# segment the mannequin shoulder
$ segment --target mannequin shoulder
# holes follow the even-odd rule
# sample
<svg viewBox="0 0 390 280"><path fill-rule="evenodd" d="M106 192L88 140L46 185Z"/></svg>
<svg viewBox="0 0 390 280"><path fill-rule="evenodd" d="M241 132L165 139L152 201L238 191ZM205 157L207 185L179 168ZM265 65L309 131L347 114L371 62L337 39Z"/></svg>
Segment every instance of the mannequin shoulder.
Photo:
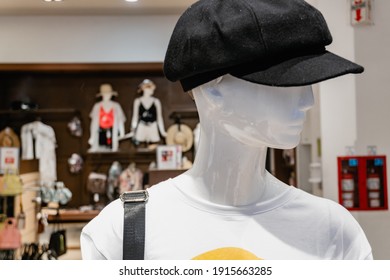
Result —
<svg viewBox="0 0 390 280"><path fill-rule="evenodd" d="M317 217L322 217L328 219L331 223L336 224L344 224L347 222L356 223L356 221L349 211L344 207L338 203L330 199L317 196L311 194L299 189L296 189L297 194L294 200L290 202L294 206L301 207L313 215L317 215Z"/></svg>
<svg viewBox="0 0 390 280"><path fill-rule="evenodd" d="M80 239L82 252L84 257L92 259L122 259L122 250L123 222L124 210L121 201L118 199L109 204L93 219L83 228Z"/></svg>
<svg viewBox="0 0 390 280"><path fill-rule="evenodd" d="M140 97L136 97L138 98L135 98L133 102L134 106L140 106L138 105L142 102L141 101Z"/></svg>
<svg viewBox="0 0 390 280"><path fill-rule="evenodd" d="M149 194L149 198L150 197L154 199L159 198L164 198L167 196L172 195L173 192L175 192L175 188L173 183L172 180L174 179L168 179L150 187L147 190Z"/></svg>
<svg viewBox="0 0 390 280"><path fill-rule="evenodd" d="M124 216L122 201L121 203L120 199L116 199L101 210L101 212L84 227L84 231L89 231L94 232L100 228L110 225L114 226L119 225L123 222L123 214Z"/></svg>
<svg viewBox="0 0 390 280"><path fill-rule="evenodd" d="M99 101L95 103L94 104L92 108L91 112L97 111L102 105L102 101Z"/></svg>
<svg viewBox="0 0 390 280"><path fill-rule="evenodd" d="M156 104L156 106L161 106L161 102L158 98L154 97L152 97L154 104Z"/></svg>

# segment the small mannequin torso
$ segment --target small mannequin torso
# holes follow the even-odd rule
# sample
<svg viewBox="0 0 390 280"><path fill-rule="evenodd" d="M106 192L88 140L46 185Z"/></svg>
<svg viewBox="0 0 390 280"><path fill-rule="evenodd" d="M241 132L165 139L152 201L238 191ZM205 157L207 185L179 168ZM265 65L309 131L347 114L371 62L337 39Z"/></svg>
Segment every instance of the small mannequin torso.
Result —
<svg viewBox="0 0 390 280"><path fill-rule="evenodd" d="M147 87L142 89L142 96L135 99L133 106L133 113L131 125L131 133L134 137L136 141L141 142L151 143L160 141L160 134L165 137L166 135L162 116L162 112L160 100L154 97L153 96L155 88L153 87Z"/></svg>
<svg viewBox="0 0 390 280"><path fill-rule="evenodd" d="M102 92L100 94L103 99L95 104L90 114L91 119L90 130L90 137L88 142L91 146L89 150L91 152L95 152L104 150L117 151L119 147L118 138L124 136L124 123L126 118L122 109L119 103L111 100L114 93L110 92ZM109 147L101 143L101 139L100 133L106 133L100 130L105 130L109 131L110 143Z"/></svg>
<svg viewBox="0 0 390 280"><path fill-rule="evenodd" d="M154 103L156 98L152 97L154 96L143 95L142 97L139 97L139 101L145 109L149 109L153 104Z"/></svg>

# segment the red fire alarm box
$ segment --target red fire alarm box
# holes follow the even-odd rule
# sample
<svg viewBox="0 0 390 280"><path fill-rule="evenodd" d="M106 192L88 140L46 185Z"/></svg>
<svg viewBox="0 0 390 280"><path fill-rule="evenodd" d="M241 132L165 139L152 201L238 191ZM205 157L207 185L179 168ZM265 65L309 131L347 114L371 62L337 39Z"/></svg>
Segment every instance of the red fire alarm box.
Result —
<svg viewBox="0 0 390 280"><path fill-rule="evenodd" d="M386 156L352 156L338 157L338 175L339 203L341 204L349 210L388 210L387 191L386 162Z"/></svg>

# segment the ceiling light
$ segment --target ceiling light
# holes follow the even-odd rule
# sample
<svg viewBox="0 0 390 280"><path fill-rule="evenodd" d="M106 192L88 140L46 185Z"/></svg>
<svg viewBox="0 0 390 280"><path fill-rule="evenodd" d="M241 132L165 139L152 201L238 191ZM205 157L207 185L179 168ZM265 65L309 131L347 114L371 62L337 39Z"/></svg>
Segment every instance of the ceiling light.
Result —
<svg viewBox="0 0 390 280"><path fill-rule="evenodd" d="M45 2L61 2L64 0L42 0Z"/></svg>
<svg viewBox="0 0 390 280"><path fill-rule="evenodd" d="M127 2L138 2L138 0L124 0Z"/></svg>

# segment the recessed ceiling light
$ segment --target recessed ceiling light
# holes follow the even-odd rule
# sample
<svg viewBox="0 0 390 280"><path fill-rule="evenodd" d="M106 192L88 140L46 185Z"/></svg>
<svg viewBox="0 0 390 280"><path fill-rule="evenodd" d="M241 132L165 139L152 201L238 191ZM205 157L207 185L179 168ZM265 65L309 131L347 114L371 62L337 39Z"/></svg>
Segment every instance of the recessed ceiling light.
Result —
<svg viewBox="0 0 390 280"><path fill-rule="evenodd" d="M138 2L138 0L124 0L127 2Z"/></svg>
<svg viewBox="0 0 390 280"><path fill-rule="evenodd" d="M64 0L42 0L45 2L61 2Z"/></svg>

